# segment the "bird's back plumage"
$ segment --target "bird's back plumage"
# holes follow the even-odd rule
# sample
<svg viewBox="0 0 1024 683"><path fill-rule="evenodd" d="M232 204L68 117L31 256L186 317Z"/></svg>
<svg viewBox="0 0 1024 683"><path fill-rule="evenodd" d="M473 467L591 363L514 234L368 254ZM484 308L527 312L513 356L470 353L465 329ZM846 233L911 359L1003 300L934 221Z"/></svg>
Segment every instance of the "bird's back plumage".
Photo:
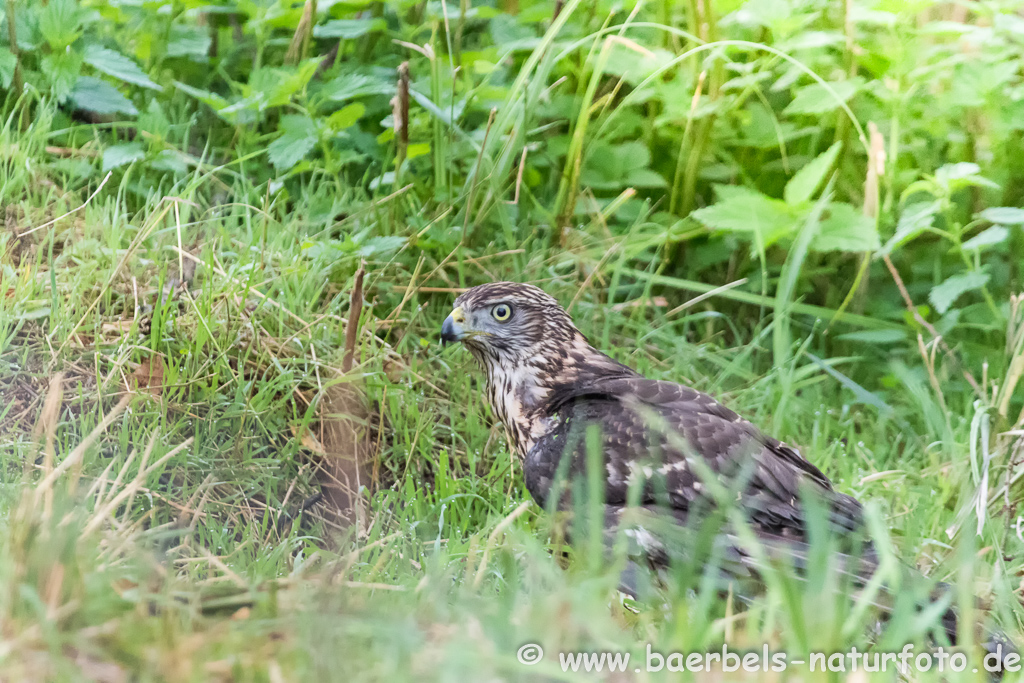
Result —
<svg viewBox="0 0 1024 683"><path fill-rule="evenodd" d="M593 425L600 434L608 504L625 505L630 485L642 486L641 504L660 504L682 517L696 502L714 503L708 483L701 475L712 473L726 489L735 488L741 504L755 530L768 535L803 539L806 535L803 496L818 494L836 528L849 531L861 526L862 512L859 502L835 490L826 476L791 447L767 435L710 396L680 384L634 376L611 376L558 386L538 418L550 420L551 427L525 455L524 474L530 493L543 502L561 458L572 458L569 472L582 472L586 463L585 431Z"/></svg>

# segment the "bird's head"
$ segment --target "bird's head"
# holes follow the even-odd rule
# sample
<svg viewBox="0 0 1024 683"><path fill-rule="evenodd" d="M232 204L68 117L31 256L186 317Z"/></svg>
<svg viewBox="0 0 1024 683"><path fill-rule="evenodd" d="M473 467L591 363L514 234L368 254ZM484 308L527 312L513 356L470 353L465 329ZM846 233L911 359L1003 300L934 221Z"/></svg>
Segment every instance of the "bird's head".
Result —
<svg viewBox="0 0 1024 683"><path fill-rule="evenodd" d="M441 332L442 343L463 342L486 370L489 400L519 455L524 458L537 439L548 427L550 402L563 388L582 385L598 377L633 375L633 371L593 348L574 325L569 315L554 298L532 285L507 282L496 282L471 288L456 299L452 313L445 319Z"/></svg>
<svg viewBox="0 0 1024 683"><path fill-rule="evenodd" d="M443 322L441 337L443 343L462 342L483 362L516 362L543 355L547 350L571 343L579 334L570 317L554 298L533 285L508 282L495 282L471 288L456 299L453 312Z"/></svg>

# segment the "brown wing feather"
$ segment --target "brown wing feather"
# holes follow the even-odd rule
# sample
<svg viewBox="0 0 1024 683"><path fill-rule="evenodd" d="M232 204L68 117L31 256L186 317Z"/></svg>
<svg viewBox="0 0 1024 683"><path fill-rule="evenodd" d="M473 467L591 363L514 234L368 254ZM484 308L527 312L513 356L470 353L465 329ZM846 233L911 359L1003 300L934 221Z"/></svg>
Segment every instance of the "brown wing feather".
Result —
<svg viewBox="0 0 1024 683"><path fill-rule="evenodd" d="M835 491L827 477L794 449L764 433L709 396L684 385L634 376L593 379L581 384L559 387L552 393L547 415L553 419L553 428L530 450L524 467L529 491L543 503L564 454L572 458L567 469L571 475L585 471L585 432L588 424L600 426L606 478L606 499L609 504L624 504L630 484L637 477L645 478L642 503L664 503L683 513L699 498L706 498L707 489L700 480L700 472L686 458L700 457L726 488L743 486L742 503L755 527L766 533L803 537L805 527L801 495L803 485L819 492L830 510L833 523L840 528L853 529L861 525L861 506L853 499Z"/></svg>

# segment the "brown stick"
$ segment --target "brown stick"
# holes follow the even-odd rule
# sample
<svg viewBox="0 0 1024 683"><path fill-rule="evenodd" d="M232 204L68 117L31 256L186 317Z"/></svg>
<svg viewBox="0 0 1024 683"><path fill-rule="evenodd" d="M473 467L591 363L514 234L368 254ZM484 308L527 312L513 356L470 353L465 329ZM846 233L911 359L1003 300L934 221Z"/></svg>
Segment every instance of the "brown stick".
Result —
<svg viewBox="0 0 1024 683"><path fill-rule="evenodd" d="M345 350L342 367L343 372L347 374L351 370L354 360L356 343L363 298L363 281L365 274L365 269L362 264L355 274L353 287L350 299L350 305L346 329Z"/></svg>
<svg viewBox="0 0 1024 683"><path fill-rule="evenodd" d="M972 387L979 398L985 399L985 393L974 377L965 369L954 354L952 350L933 326L921 316L914 304L897 270L887 254L883 258L899 290L907 308L921 326L928 330L931 335L936 339L946 355L955 366L960 369L964 377Z"/></svg>

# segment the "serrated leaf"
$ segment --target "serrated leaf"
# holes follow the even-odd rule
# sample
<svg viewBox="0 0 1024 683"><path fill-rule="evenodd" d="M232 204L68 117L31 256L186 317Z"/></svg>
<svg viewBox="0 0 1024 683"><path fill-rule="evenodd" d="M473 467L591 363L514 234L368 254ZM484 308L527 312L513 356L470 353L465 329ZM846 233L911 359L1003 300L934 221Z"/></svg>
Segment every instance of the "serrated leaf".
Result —
<svg viewBox="0 0 1024 683"><path fill-rule="evenodd" d="M318 140L318 132L315 122L305 115L288 115L281 118L280 127L284 133L268 146L268 156L271 162L278 171L286 171L296 165L314 147Z"/></svg>
<svg viewBox="0 0 1024 683"><path fill-rule="evenodd" d="M141 143L133 142L108 147L104 150L102 160L102 168L103 172L129 164L145 157L145 149Z"/></svg>
<svg viewBox="0 0 1024 683"><path fill-rule="evenodd" d="M945 164L935 171L935 177L941 184L946 184L953 180L962 179L978 174L981 170L978 164L971 162L957 162L959 163Z"/></svg>
<svg viewBox="0 0 1024 683"><path fill-rule="evenodd" d="M110 114L121 113L135 116L138 112L132 103L112 85L103 80L91 77L83 76L78 79L69 96L77 108L94 112L100 114Z"/></svg>
<svg viewBox="0 0 1024 683"><path fill-rule="evenodd" d="M354 19L332 20L322 25L318 25L313 28L313 34L315 38L349 39L357 38L372 32L385 30L387 26L386 20L379 18L373 19Z"/></svg>
<svg viewBox="0 0 1024 683"><path fill-rule="evenodd" d="M948 192L952 192L967 186L982 186L994 188L998 188L997 184L979 175L981 170L977 164L969 162L958 162L960 163L947 164L937 169L934 176L936 182Z"/></svg>
<svg viewBox="0 0 1024 683"><path fill-rule="evenodd" d="M362 74L349 73L341 75L326 84L319 93L331 101L343 101L362 96L378 94L389 94L394 92L395 86L394 81L387 81Z"/></svg>
<svg viewBox="0 0 1024 683"><path fill-rule="evenodd" d="M83 58L85 62L102 72L125 82L159 91L163 89L152 81L133 60L113 50L97 45L89 45L84 52Z"/></svg>
<svg viewBox="0 0 1024 683"><path fill-rule="evenodd" d="M194 26L173 25L171 29L166 51L167 57L181 57L204 58L208 55L212 41L209 32Z"/></svg>
<svg viewBox="0 0 1024 683"><path fill-rule="evenodd" d="M313 59L305 61L294 67L264 67L251 72L247 85L242 89L246 96L245 100L257 103L260 110L267 107L282 106L288 104L293 96L303 90L315 73L319 64L318 60Z"/></svg>
<svg viewBox="0 0 1024 683"><path fill-rule="evenodd" d="M82 11L74 0L52 0L43 6L38 15L38 28L40 33L49 45L53 53L62 52L78 39L81 33L80 28Z"/></svg>
<svg viewBox="0 0 1024 683"><path fill-rule="evenodd" d="M929 294L929 300L940 315L945 314L960 296L966 293L980 288L987 284L990 277L988 273L979 271L971 271L949 277L942 283L932 288Z"/></svg>
<svg viewBox="0 0 1024 683"><path fill-rule="evenodd" d="M784 191L784 200L791 205L796 205L810 200L823 183L826 175L833 166L842 146L842 142L835 142L830 148L800 169L787 184Z"/></svg>
<svg viewBox="0 0 1024 683"><path fill-rule="evenodd" d="M41 71L45 74L50 83L51 94L61 103L66 100L79 77L81 72L82 60L80 55L73 51L67 51L46 55L40 60Z"/></svg>
<svg viewBox="0 0 1024 683"><path fill-rule="evenodd" d="M831 203L828 208L828 215L821 221L818 233L811 246L812 250L820 252L838 251L851 252L876 251L881 245L875 222L847 203Z"/></svg>
<svg viewBox="0 0 1024 683"><path fill-rule="evenodd" d="M895 233L884 246L880 253L884 255L889 253L916 237L926 230L932 227L935 217L941 208L940 200L935 200L928 202L919 202L907 206L900 216Z"/></svg>
<svg viewBox="0 0 1024 683"><path fill-rule="evenodd" d="M829 83L828 85L832 92L824 86L818 83L802 87L798 90L794 99L784 110L784 114L802 114L806 115L821 114L833 111L853 97L863 87L863 79L854 78L848 80Z"/></svg>
<svg viewBox="0 0 1024 683"><path fill-rule="evenodd" d="M1001 225L1024 225L1024 209L1011 207L991 207L980 212L979 217L990 222Z"/></svg>
<svg viewBox="0 0 1024 683"><path fill-rule="evenodd" d="M760 236L762 244L766 247L793 231L799 224L799 218L785 202L771 198L749 188L729 186L716 186L716 192L720 200L716 204L693 212L692 217L712 229L741 233L752 233Z"/></svg>
<svg viewBox="0 0 1024 683"><path fill-rule="evenodd" d="M1009 235L1009 231L1006 227L999 225L995 225L973 237L962 244L962 250L978 250L1004 242Z"/></svg>

